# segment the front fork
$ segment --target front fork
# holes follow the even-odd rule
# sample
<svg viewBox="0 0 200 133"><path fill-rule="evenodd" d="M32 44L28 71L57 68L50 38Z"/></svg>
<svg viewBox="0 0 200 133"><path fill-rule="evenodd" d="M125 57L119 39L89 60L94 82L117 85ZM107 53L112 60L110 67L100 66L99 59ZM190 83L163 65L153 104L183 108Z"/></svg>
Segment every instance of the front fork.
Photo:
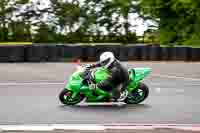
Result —
<svg viewBox="0 0 200 133"><path fill-rule="evenodd" d="M73 92L71 98L72 96L72 99L76 98L80 92L81 91L75 90L77 89L72 89L67 83L65 86L65 89L70 91Z"/></svg>

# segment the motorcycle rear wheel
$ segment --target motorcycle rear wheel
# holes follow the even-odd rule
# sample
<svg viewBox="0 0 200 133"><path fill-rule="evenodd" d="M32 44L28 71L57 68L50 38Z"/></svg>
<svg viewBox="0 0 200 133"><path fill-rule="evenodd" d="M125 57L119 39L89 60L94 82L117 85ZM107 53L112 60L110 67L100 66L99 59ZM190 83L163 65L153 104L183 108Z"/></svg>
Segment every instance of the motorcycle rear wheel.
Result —
<svg viewBox="0 0 200 133"><path fill-rule="evenodd" d="M140 83L137 89L133 90L127 97L124 102L128 104L137 104L142 102L148 97L149 93L149 88L144 83Z"/></svg>
<svg viewBox="0 0 200 133"><path fill-rule="evenodd" d="M73 92L69 90L65 89L64 89L60 92L59 97L59 99L62 104L67 105L74 105L80 103L84 98L84 96L82 95L78 95L74 98L72 98L72 96Z"/></svg>

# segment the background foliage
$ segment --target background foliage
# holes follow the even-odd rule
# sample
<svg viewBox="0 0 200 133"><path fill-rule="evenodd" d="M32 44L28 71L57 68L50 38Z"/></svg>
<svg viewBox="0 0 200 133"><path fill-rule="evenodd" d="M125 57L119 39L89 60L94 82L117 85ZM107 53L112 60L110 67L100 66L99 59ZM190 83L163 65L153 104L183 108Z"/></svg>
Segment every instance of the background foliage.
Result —
<svg viewBox="0 0 200 133"><path fill-rule="evenodd" d="M64 42L68 43L85 42L110 42L133 43L142 41L155 43L155 42L163 44L175 44L198 45L200 42L200 1L196 0L48 0L47 5L46 5L40 0L0 0L0 42L12 42L10 41L21 42L25 41L32 42ZM150 21L154 23L154 27L150 25L141 40L136 36L135 29L137 23L131 20L135 14L144 21Z"/></svg>

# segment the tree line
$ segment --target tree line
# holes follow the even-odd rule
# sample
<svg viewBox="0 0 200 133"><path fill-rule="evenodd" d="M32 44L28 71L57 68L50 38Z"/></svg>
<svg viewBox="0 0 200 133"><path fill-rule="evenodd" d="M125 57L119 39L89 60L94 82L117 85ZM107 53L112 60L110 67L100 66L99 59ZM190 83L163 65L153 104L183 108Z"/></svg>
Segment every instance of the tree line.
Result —
<svg viewBox="0 0 200 133"><path fill-rule="evenodd" d="M168 44L172 43L179 44L198 44L200 41L199 23L200 19L200 1L194 0L0 0L0 42L8 42L12 41L17 42L22 42L26 41L33 42L64 42L68 43L85 42L111 42L134 43L139 41L134 28L138 25L132 19L135 14L144 21L150 21L155 24L150 25L144 35L147 35L153 42L157 42L163 44Z"/></svg>

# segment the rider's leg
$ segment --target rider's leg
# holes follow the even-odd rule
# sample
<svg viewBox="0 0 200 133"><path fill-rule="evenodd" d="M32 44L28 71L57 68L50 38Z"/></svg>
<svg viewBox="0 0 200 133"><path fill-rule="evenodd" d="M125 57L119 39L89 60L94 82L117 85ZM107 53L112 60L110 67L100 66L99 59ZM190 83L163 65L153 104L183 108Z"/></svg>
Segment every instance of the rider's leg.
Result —
<svg viewBox="0 0 200 133"><path fill-rule="evenodd" d="M122 84L116 85L118 86L114 85L116 86L111 85L111 81L107 80L104 81L99 84L98 83L98 88L99 88L104 91L111 92L111 95L110 96L112 101L117 101L117 100L120 96L120 91L122 87Z"/></svg>
<svg viewBox="0 0 200 133"><path fill-rule="evenodd" d="M110 85L110 81L106 80L102 81L98 84L97 85L98 90L97 88L95 92L99 95L102 96L107 97L108 98L113 96L109 93L105 93L108 92L112 90L112 86Z"/></svg>
<svg viewBox="0 0 200 133"><path fill-rule="evenodd" d="M112 87L109 80L106 80L102 81L98 84L97 85L98 88L104 91L111 91L112 89Z"/></svg>
<svg viewBox="0 0 200 133"><path fill-rule="evenodd" d="M112 98L116 100L120 97L120 93L122 86L122 84L120 84L118 85L112 89Z"/></svg>
<svg viewBox="0 0 200 133"><path fill-rule="evenodd" d="M88 85L88 81L90 77L90 75L86 75L83 80L82 82L84 85Z"/></svg>

